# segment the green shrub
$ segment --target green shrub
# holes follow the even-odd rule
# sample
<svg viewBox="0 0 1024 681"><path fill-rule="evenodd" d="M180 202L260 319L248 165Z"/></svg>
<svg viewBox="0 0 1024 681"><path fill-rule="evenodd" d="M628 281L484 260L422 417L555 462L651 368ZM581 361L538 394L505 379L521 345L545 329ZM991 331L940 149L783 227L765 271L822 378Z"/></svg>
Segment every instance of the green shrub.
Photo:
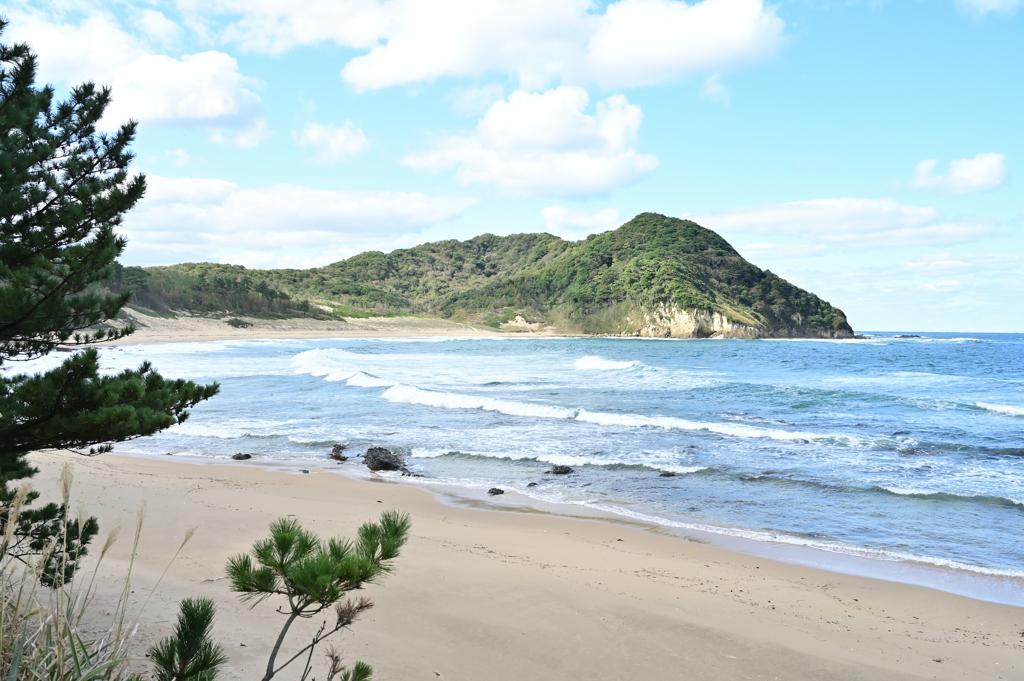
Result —
<svg viewBox="0 0 1024 681"><path fill-rule="evenodd" d="M230 559L226 569L233 591L240 593L242 599L255 605L274 596L285 597L278 611L288 617L270 653L263 681L268 681L295 660L305 657L304 680L310 674L312 656L316 646L334 633L352 625L361 614L374 605L366 598L346 598L347 593L365 584L376 583L393 570L392 562L405 544L410 526L409 515L386 510L377 523L365 523L358 529L357 540L333 538L325 542L292 519L282 518L271 524L269 538L256 542L250 554L241 554ZM278 666L277 659L290 628L297 619L315 617L329 608L334 610L334 623L325 620L310 642ZM327 677L331 680L340 674L341 681L362 681L370 678L372 668L359 662L350 670L342 666L340 656L332 649L327 653L331 664Z"/></svg>
<svg viewBox="0 0 1024 681"><path fill-rule="evenodd" d="M200 598L196 599L184 599L180 604L180 610L173 635L164 639L149 649L149 655L155 666L156 681L214 681L220 668L228 661L220 645L215 644L210 636L215 614L215 605L211 599Z"/></svg>

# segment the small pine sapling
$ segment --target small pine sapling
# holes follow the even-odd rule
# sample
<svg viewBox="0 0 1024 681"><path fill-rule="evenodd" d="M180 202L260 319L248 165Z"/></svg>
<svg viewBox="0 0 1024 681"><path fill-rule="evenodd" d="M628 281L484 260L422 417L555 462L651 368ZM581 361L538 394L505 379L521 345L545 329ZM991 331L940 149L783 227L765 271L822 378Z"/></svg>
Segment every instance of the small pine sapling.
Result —
<svg viewBox="0 0 1024 681"><path fill-rule="evenodd" d="M212 640L211 633L215 612L215 606L212 600L204 598L182 600L176 625L172 636L166 638L149 649L149 654L154 664L156 681L214 681L220 669L228 660L221 647Z"/></svg>
<svg viewBox="0 0 1024 681"><path fill-rule="evenodd" d="M233 591L239 592L243 601L251 601L253 606L275 595L284 596L287 602L277 609L287 618L271 652L263 681L268 681L289 664L305 655L306 660L302 680L309 676L315 647L329 636L351 625L361 613L374 606L365 596L358 599L346 598L348 592L379 581L394 570L392 563L407 540L411 522L407 514L386 510L377 522L364 523L358 530L356 542L343 538L332 538L325 542L292 519L280 519L271 524L269 538L255 542L251 555L241 554L230 559L226 569ZM325 620L310 643L278 666L277 659L290 627L299 618L309 619L332 607L336 616L332 625ZM350 671L342 665L340 656L332 649L327 653L330 666L327 678L343 681L367 681L373 670L364 663L357 663Z"/></svg>

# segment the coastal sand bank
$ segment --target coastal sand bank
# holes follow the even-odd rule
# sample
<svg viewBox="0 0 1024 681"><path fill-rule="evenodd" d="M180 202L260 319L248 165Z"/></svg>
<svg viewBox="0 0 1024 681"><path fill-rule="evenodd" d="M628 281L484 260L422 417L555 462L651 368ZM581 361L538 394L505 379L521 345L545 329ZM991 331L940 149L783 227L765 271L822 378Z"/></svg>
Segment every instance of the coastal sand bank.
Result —
<svg viewBox="0 0 1024 681"><path fill-rule="evenodd" d="M249 610L228 590L222 568L228 557L249 548L275 518L292 515L322 535L352 535L356 527L388 507L408 511L414 520L411 538L391 578L364 591L377 606L337 642L349 661L360 659L373 664L378 679L500 680L505 679L721 679L1024 679L1024 609L979 601L924 588L782 564L660 534L629 523L576 519L531 511L497 512L483 502L444 503L424 489L383 479L363 481L324 471L301 474L260 467L245 461L218 466L107 455L91 459L52 451L30 457L41 470L33 483L48 496L55 496L60 467L69 460L75 464L74 498L83 500L105 530L118 521L128 531L143 500L149 508L134 578L134 599L144 598L189 526L199 528L143 613L138 651L169 632L180 597L204 595L218 602L217 636L232 659L224 679L257 679L283 619L268 602ZM115 599L129 559L130 539L126 536L111 550L100 593ZM320 621L298 624L289 640L292 646L311 635ZM297 680L300 668L278 677Z"/></svg>

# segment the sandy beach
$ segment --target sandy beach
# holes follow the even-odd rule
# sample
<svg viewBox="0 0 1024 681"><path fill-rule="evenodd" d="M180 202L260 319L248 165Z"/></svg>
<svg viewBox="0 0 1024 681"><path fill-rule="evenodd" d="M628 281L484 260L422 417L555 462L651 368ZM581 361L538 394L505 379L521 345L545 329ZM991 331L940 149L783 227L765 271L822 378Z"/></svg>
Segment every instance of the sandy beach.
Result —
<svg viewBox="0 0 1024 681"><path fill-rule="evenodd" d="M162 342L184 342L259 339L303 338L397 337L452 336L469 337L509 335L489 327L453 322L432 318L407 316L403 317L347 318L341 320L322 320L305 318L269 319L243 317L251 326L238 328L228 325L225 320L212 317L181 315L174 317L151 316L125 308L126 319L137 326L135 334L109 344L116 345Z"/></svg>
<svg viewBox="0 0 1024 681"><path fill-rule="evenodd" d="M1018 679L1024 677L1024 610L922 588L772 562L665 535L639 525L562 517L504 501L504 513L484 502L445 503L426 490L373 475L365 481L328 470L274 470L243 462L216 465L104 455L93 459L49 451L30 458L42 470L33 483L47 495L55 495L60 468L68 461L75 463L74 497L83 501L105 530L119 523L128 531L142 502L149 506L133 586L136 601L145 597L189 527L199 528L142 614L137 653L169 631L179 598L202 594L218 604L216 635L231 657L226 679L257 679L282 619L269 601L250 610L229 591L222 569L229 556L247 550L275 518L292 515L322 535L351 535L359 524L392 507L412 514L413 533L392 578L364 590L377 606L337 642L348 660L367 660L381 679ZM114 598L131 555L127 535L111 550L100 592ZM304 622L293 631L291 645L310 635L321 622ZM298 678L300 669L290 669L279 678Z"/></svg>

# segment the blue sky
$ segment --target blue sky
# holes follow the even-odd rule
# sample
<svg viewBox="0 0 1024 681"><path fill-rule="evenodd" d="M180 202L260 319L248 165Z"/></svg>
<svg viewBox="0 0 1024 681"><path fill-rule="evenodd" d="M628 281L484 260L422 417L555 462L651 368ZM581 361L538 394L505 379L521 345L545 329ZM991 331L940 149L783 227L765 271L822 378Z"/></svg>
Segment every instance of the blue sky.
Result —
<svg viewBox="0 0 1024 681"><path fill-rule="evenodd" d="M1024 195L1019 180L1024 159L1024 0L878 0L874 2L711 0L686 4L677 0L390 0L93 2L3 3L10 25L5 39L30 41L39 55L41 79L63 89L89 78L115 88L106 125L139 119L136 167L149 175L150 191L123 226L130 243L125 262L145 265L195 261L231 262L252 267L321 266L369 249L389 250L440 239L546 230L574 240L613 227L646 210L690 218L723 234L745 257L844 308L857 330L1024 331Z"/></svg>

